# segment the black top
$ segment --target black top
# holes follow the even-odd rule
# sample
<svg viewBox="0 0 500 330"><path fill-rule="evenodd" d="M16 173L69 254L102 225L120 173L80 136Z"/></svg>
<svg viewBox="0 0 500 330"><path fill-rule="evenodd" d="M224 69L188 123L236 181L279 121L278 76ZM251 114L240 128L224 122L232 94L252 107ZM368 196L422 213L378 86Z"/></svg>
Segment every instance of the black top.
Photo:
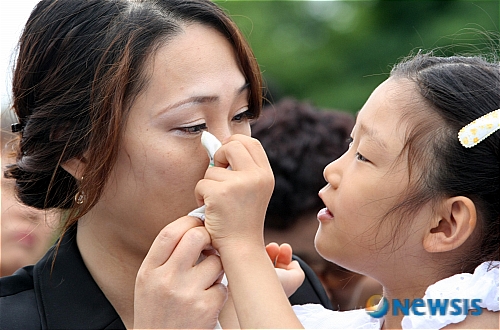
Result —
<svg viewBox="0 0 500 330"><path fill-rule="evenodd" d="M54 250L53 246L37 264L20 269L10 276L0 278L0 330L65 329L126 329L116 311L95 282L84 263L76 243L76 225L65 234L60 246L52 273L51 270ZM319 303L331 309L331 303L314 272L301 260L294 255L294 259L298 260L306 275L306 279L300 288L290 298L291 304Z"/></svg>

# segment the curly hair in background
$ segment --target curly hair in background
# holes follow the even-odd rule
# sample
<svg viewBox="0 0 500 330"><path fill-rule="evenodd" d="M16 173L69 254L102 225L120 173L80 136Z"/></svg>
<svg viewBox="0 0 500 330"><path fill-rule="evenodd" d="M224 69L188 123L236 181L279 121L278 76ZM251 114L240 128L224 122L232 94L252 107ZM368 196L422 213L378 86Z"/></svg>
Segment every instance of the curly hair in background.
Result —
<svg viewBox="0 0 500 330"><path fill-rule="evenodd" d="M266 214L266 227L277 229L283 229L291 227L297 220L299 216L312 210L318 211L324 205L316 194L325 184L322 173L325 166L343 154L348 149L348 139L354 124L355 119L350 113L330 110L322 111L310 103L287 97L272 105L267 105L263 108L262 117L252 125L252 135L260 140L266 151L275 176L275 189Z"/></svg>

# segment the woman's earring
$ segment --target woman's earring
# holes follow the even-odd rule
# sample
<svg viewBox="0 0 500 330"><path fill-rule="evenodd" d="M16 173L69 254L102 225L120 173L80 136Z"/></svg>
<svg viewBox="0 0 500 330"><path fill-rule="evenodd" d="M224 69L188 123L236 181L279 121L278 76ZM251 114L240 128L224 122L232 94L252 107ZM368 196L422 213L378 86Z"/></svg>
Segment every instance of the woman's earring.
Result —
<svg viewBox="0 0 500 330"><path fill-rule="evenodd" d="M85 199L85 195L83 191L81 192L77 192L77 194L75 196L75 200L76 204L80 205L83 204L83 203Z"/></svg>
<svg viewBox="0 0 500 330"><path fill-rule="evenodd" d="M77 192L74 199L75 199L75 203L79 205L83 204L85 200L85 193L82 191L78 191L80 192ZM82 182L83 178L83 176L81 179Z"/></svg>

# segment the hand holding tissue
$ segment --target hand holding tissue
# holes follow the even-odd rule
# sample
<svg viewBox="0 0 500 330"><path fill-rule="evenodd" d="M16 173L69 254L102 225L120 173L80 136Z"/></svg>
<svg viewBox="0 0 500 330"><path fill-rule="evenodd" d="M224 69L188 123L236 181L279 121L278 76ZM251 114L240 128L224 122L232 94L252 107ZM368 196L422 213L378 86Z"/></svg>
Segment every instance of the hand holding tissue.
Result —
<svg viewBox="0 0 500 330"><path fill-rule="evenodd" d="M203 179L198 182L195 189L195 198L205 205L189 213L189 215L197 217L205 221L205 227L212 237L212 246L217 250L222 247L246 242L250 244L257 242L263 245L263 227L266 210L274 187L274 177L268 160L264 150L259 141L249 136L238 134L230 136L221 147L220 142L207 132L202 132L202 143L206 148L212 163L230 165L231 170L217 166L213 166L208 168Z"/></svg>
<svg viewBox="0 0 500 330"><path fill-rule="evenodd" d="M203 146L204 146L208 154L210 160L209 167L214 167L214 157L215 153L222 145L220 141L212 134L207 131L202 131L201 142ZM201 220L205 221L205 205L204 205L192 211L187 215L197 217Z"/></svg>

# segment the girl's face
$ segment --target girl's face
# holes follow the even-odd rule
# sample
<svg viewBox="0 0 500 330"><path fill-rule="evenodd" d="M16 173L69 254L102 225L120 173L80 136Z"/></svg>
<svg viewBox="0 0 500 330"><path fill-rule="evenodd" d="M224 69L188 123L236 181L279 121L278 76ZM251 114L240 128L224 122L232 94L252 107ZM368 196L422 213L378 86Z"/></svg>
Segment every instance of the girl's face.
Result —
<svg viewBox="0 0 500 330"><path fill-rule="evenodd" d="M431 210L427 207L422 208L412 221L410 231L412 235L403 239L404 245L394 253L393 236L393 227L399 219L392 215L382 222L382 218L395 204L408 185L409 178L405 155L398 159L404 145L407 122L401 120L402 109L415 104L419 99L413 83L407 80L390 78L379 86L372 94L359 113L351 136L352 142L348 151L341 157L327 166L323 173L328 184L318 194L327 207L318 213L320 224L315 240L316 249L325 258L349 269L365 274L381 263L397 258L397 253L408 253L405 249L417 247L423 233L418 231L419 219L424 219Z"/></svg>
<svg viewBox="0 0 500 330"><path fill-rule="evenodd" d="M140 251L145 251L162 227L198 207L194 195L194 188L198 181L203 178L209 162L207 154L200 141L202 130L208 130L220 140L234 134L250 135L249 105L249 86L238 64L234 50L226 38L214 29L198 24L192 24L157 51L146 70L149 83L132 104L117 161L100 201L92 211L91 217L100 217L113 232L118 231L124 233L130 244L140 244Z"/></svg>

